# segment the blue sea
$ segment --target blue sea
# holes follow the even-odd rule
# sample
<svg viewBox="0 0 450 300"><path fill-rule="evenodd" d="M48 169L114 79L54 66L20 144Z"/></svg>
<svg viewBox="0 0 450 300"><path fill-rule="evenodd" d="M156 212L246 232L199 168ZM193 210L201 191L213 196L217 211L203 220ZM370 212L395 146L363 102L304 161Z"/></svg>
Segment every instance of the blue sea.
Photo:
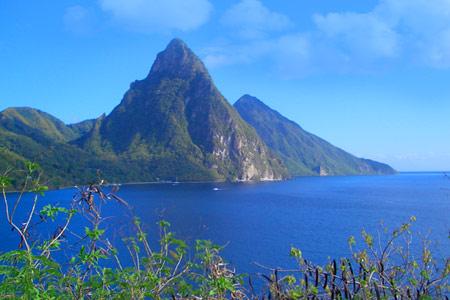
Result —
<svg viewBox="0 0 450 300"><path fill-rule="evenodd" d="M159 233L155 224L162 218L171 223L170 230L176 232L177 237L191 244L197 239L210 239L215 244L225 246L221 256L236 267L237 273L252 273L262 271L255 263L269 267L294 268L296 262L288 256L292 246L301 250L304 258L322 266L331 258L349 257L348 237L353 236L361 243L360 233L363 229L376 237L383 232L380 220L390 233L413 216L417 219L411 228L414 233L421 232L422 236L439 243L434 250L435 258L449 257L450 251L450 180L441 172L418 172L387 176L300 177L290 181L243 183L178 183L121 185L117 195L129 203L131 209L117 203L103 204L102 215L113 217L104 222L109 238L120 246L122 236L129 236L127 225L132 215L140 217L155 248ZM3 204L1 208L0 233L2 237L1 252L16 248L20 241L5 220ZM49 203L71 204L75 188L48 192L38 200L39 208ZM32 195L28 194L23 199L16 218L21 221L31 202ZM71 230L82 234L84 229L75 218ZM413 242L420 249L421 237L415 236ZM11 193L6 196L11 202L18 194ZM50 224L44 224L44 228L52 228Z"/></svg>

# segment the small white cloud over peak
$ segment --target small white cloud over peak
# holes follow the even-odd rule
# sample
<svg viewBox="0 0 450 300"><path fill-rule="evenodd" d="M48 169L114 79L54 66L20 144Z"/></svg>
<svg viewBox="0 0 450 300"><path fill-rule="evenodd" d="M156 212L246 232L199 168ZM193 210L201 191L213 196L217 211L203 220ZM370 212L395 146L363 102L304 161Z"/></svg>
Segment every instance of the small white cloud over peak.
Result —
<svg viewBox="0 0 450 300"><path fill-rule="evenodd" d="M207 22L213 7L211 3L207 0L100 0L101 7L103 10L111 12L115 19L131 29L140 32L152 33L159 32L167 33L173 30L189 31L197 28Z"/></svg>
<svg viewBox="0 0 450 300"><path fill-rule="evenodd" d="M269 40L255 40L245 44L231 44L230 42L222 43L203 49L203 60L208 68L213 68L226 66L236 64L250 64L270 54L277 45L275 41Z"/></svg>
<svg viewBox="0 0 450 300"><path fill-rule="evenodd" d="M232 28L233 28L240 37L246 39L256 39L265 37L268 33L281 31L292 26L293 24L287 16L270 10L262 4L262 2L258 0L243 0L238 3L230 7L225 13L221 20L223 24Z"/></svg>
<svg viewBox="0 0 450 300"><path fill-rule="evenodd" d="M302 77L306 74L310 73L312 68L310 67L315 63L314 61L315 51L317 51L311 43L310 35L305 34L294 34L290 35L286 35L276 40L275 44L276 46L273 52L276 65L276 72L281 78L288 79L296 77Z"/></svg>
<svg viewBox="0 0 450 300"><path fill-rule="evenodd" d="M78 5L71 7L67 8L65 14L63 18L64 24L68 30L76 34L87 34L91 33L94 28L95 19L95 15L93 10Z"/></svg>

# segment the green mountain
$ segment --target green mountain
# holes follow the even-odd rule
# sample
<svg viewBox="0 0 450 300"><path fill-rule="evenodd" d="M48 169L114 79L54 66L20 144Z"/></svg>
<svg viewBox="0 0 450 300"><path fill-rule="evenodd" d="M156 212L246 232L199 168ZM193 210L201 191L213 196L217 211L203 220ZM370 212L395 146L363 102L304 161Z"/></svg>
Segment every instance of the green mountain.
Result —
<svg viewBox="0 0 450 300"><path fill-rule="evenodd" d="M79 146L100 156L113 157L133 169L133 175L127 178L133 180L154 180L161 179L184 180L273 180L288 178L289 174L283 163L260 139L253 128L243 121L236 111L219 92L202 62L180 39L173 39L163 52L159 53L146 79L133 82L120 103L110 114L97 122L92 131L75 142Z"/></svg>
<svg viewBox="0 0 450 300"><path fill-rule="evenodd" d="M311 175L359 175L382 174L396 174L396 171L389 166L385 164L370 160L358 158L332 145L328 142L304 130L296 123L284 117L276 111L272 109L256 98L248 95L244 95L233 105L237 110L243 119L255 128L258 134L268 147L274 151L278 156L282 158L292 176Z"/></svg>

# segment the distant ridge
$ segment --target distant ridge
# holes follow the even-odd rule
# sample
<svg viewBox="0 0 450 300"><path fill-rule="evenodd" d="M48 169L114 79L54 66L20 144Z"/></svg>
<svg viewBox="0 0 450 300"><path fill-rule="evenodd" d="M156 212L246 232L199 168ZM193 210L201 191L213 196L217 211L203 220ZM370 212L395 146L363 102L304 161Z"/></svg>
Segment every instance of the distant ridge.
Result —
<svg viewBox="0 0 450 300"><path fill-rule="evenodd" d="M396 174L397 172L388 165L371 160L358 158L332 145L328 142L302 129L299 125L283 116L263 103L258 99L249 95L243 95L234 105L244 120L254 127L258 134L267 145L270 148L283 159L292 176L311 175L363 175L386 174Z"/></svg>
<svg viewBox="0 0 450 300"><path fill-rule="evenodd" d="M18 134L22 134L36 140L50 140L62 142L66 142L77 137L78 136L77 132L74 132L70 127L66 126L63 122L47 113L27 107L17 107L15 108L9 108L1 112L0 113L0 126L9 131Z"/></svg>

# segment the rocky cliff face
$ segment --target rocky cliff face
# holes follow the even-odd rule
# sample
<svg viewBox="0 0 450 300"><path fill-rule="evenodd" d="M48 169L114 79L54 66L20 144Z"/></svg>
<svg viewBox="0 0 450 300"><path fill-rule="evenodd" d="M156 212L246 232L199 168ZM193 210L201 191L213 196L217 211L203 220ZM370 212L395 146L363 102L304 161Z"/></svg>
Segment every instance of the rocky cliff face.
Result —
<svg viewBox="0 0 450 300"><path fill-rule="evenodd" d="M149 170L152 178L165 178L169 174L178 179L251 180L277 180L289 177L288 172L282 161L262 142L253 128L243 121L235 110L218 91L205 67L198 57L180 39L173 39L163 52L159 53L148 76L143 80L133 82L119 105L102 121L97 134L91 134L90 138L81 142L85 148L89 148L93 141L97 141L98 147L105 153L113 153L121 159L139 162L148 166L155 166L154 170ZM161 173L161 165L165 169ZM191 173L196 169L196 174Z"/></svg>

